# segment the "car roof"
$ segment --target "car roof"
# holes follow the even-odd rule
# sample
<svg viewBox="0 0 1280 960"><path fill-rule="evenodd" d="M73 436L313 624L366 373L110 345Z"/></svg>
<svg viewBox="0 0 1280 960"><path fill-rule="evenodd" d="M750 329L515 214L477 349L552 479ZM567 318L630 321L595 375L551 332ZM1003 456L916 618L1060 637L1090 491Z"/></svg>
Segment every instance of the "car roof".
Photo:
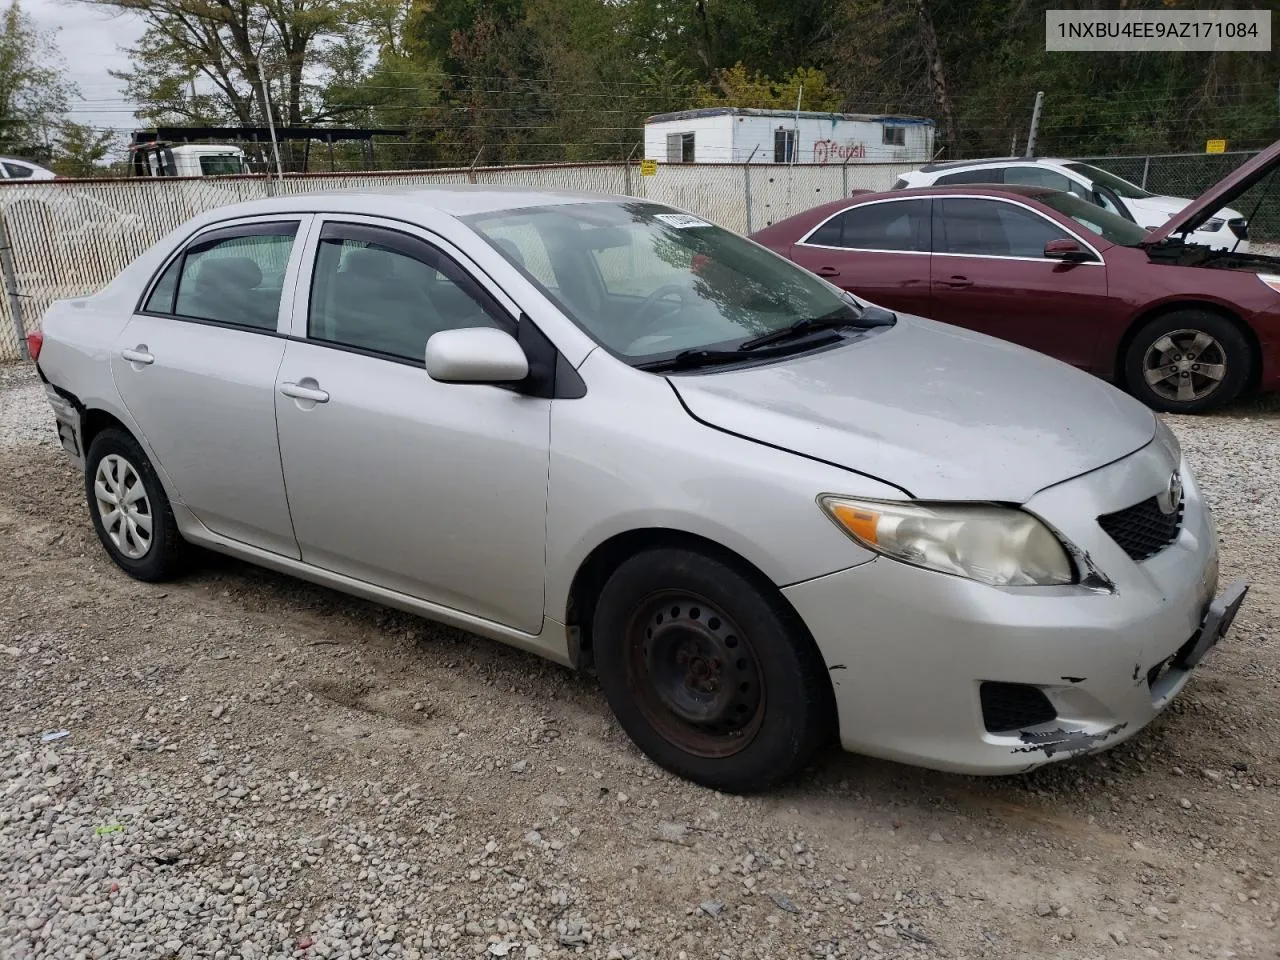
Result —
<svg viewBox="0 0 1280 960"><path fill-rule="evenodd" d="M919 168L917 172L930 173L965 168L988 166L1001 166L1016 163L1028 164L1059 163L1069 162L1057 158L1041 157L1023 157L1012 156L1008 157L945 161L927 164Z"/></svg>
<svg viewBox="0 0 1280 960"><path fill-rule="evenodd" d="M582 191L544 190L522 186L453 184L449 185L376 186L295 194L222 206L210 211L217 219L275 213L339 212L399 216L409 207L419 213L437 213L458 217L544 206L596 202L635 202L634 198Z"/></svg>
<svg viewBox="0 0 1280 960"><path fill-rule="evenodd" d="M848 205L854 205L872 200L885 199L899 199L911 197L945 196L959 193L998 197L1005 196L1016 196L1022 198L1038 199L1045 196L1064 192L1050 187L1022 184L998 184L964 183L920 187L859 194L841 201Z"/></svg>

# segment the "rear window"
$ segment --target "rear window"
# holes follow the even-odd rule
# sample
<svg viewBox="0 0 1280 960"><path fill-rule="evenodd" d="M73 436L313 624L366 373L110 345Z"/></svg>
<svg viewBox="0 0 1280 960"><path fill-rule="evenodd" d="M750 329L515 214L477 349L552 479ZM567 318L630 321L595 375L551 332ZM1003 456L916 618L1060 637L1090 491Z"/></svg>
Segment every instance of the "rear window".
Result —
<svg viewBox="0 0 1280 960"><path fill-rule="evenodd" d="M1005 167L981 167L973 169L944 175L939 177L934 181L936 185L967 184L1003 184L1005 180Z"/></svg>
<svg viewBox="0 0 1280 960"><path fill-rule="evenodd" d="M892 184L891 190L899 190L904 189L908 186L908 182L906 178L899 178Z"/></svg>

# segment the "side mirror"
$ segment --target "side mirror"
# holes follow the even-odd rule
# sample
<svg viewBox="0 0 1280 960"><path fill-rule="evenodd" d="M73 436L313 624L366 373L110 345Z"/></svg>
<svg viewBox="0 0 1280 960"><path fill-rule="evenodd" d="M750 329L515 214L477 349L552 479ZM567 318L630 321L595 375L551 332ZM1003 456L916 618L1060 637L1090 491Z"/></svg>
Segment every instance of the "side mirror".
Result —
<svg viewBox="0 0 1280 960"><path fill-rule="evenodd" d="M471 327L437 332L428 339L425 350L425 364L427 373L433 380L450 383L511 383L523 380L529 375L529 363L523 349L515 339L505 331L488 327Z"/></svg>
<svg viewBox="0 0 1280 960"><path fill-rule="evenodd" d="M1064 238L1047 241L1044 248L1043 256L1048 259L1053 259L1071 263L1080 263L1090 261L1094 259L1093 255L1081 247L1076 241Z"/></svg>

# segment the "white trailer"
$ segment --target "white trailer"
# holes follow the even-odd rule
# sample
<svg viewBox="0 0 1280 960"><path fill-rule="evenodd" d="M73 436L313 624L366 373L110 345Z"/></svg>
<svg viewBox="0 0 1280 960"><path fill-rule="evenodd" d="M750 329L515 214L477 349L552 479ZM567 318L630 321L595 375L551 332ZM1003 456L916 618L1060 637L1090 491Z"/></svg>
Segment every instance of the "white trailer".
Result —
<svg viewBox="0 0 1280 960"><path fill-rule="evenodd" d="M645 123L645 159L666 163L802 164L839 165L846 163L925 163L933 158L935 126L933 119L912 116L782 111L735 108L704 108L650 116Z"/></svg>

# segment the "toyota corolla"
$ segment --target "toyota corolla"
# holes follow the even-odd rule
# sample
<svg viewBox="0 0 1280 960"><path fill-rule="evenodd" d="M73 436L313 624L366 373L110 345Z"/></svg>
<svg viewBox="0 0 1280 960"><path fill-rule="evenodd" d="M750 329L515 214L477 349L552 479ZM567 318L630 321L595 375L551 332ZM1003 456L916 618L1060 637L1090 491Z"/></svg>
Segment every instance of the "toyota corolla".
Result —
<svg viewBox="0 0 1280 960"><path fill-rule="evenodd" d="M949 771L1010 773L1118 744L1159 715L1230 625L1247 587L1219 589L1215 524L1175 437L1148 408L1101 380L1011 343L871 305L742 237L668 206L621 197L463 187L285 197L216 209L182 225L95 295L54 304L30 342L66 451L83 472L89 516L111 560L143 581L177 576L199 546L470 630L597 676L618 722L648 756L674 773L723 790L757 790L794 774L829 737L851 750Z"/></svg>

